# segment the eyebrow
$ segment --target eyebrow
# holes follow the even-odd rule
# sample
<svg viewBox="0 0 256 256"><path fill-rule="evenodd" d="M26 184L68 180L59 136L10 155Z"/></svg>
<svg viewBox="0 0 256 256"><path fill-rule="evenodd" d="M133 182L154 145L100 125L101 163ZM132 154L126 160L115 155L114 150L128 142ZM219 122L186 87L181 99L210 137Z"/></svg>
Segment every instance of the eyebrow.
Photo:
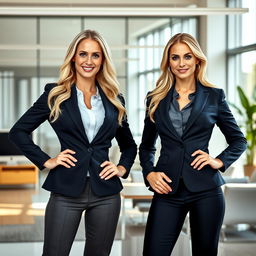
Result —
<svg viewBox="0 0 256 256"><path fill-rule="evenodd" d="M80 49L79 53L83 52L88 53L87 51L81 50ZM101 52L91 52L94 53L101 54Z"/></svg>
<svg viewBox="0 0 256 256"><path fill-rule="evenodd" d="M179 56L179 54L177 54L173 53L173 54L170 55L172 56ZM186 53L183 55L193 54L190 52Z"/></svg>

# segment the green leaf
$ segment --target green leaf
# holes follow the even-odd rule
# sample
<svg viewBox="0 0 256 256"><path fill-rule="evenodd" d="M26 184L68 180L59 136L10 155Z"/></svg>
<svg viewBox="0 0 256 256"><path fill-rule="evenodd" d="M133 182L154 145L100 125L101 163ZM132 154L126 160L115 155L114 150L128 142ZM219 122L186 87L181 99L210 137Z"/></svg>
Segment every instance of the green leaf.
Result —
<svg viewBox="0 0 256 256"><path fill-rule="evenodd" d="M243 107L244 107L247 111L250 106L249 101L245 94L240 86L237 86L237 88L240 100Z"/></svg>
<svg viewBox="0 0 256 256"><path fill-rule="evenodd" d="M253 114L256 113L256 105L251 105L253 106L249 106L246 112L249 120L251 120L252 124L253 122Z"/></svg>
<svg viewBox="0 0 256 256"><path fill-rule="evenodd" d="M252 113L256 113L256 103L254 106L253 104L250 108L252 112Z"/></svg>

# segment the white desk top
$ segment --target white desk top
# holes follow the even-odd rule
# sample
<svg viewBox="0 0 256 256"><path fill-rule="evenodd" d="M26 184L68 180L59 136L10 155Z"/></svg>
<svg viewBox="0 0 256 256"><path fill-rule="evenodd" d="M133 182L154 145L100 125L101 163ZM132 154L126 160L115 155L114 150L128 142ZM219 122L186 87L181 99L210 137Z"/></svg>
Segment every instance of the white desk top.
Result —
<svg viewBox="0 0 256 256"><path fill-rule="evenodd" d="M147 187L146 187L144 183L140 183L141 182L137 183L123 183L123 185L124 189L121 192L121 196L125 198L138 199L151 199L153 196L153 192L149 191Z"/></svg>

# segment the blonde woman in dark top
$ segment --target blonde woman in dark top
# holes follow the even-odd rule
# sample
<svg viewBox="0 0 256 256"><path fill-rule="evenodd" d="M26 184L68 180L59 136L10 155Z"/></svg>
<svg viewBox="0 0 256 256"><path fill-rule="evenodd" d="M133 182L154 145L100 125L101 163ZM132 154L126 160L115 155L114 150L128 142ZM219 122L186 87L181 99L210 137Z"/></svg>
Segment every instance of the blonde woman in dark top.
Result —
<svg viewBox="0 0 256 256"><path fill-rule="evenodd" d="M161 64L162 72L157 82L155 89L147 95L147 109L143 134L139 152L141 164L146 185L155 193L153 198L146 227L143 256L169 256L171 253L182 228L186 215L189 213L191 231L192 251L193 256L217 256L219 235L224 215L224 200L222 191L220 186L225 183L220 173L225 171L243 152L246 148L246 140L239 128L226 102L223 90L216 88L206 80L205 76L207 60L195 38L185 33L179 33L172 37L165 47ZM219 127L226 139L228 147L215 157L209 155L208 146L212 131L215 125ZM161 142L161 153L156 165L154 167L155 142L159 134Z"/></svg>

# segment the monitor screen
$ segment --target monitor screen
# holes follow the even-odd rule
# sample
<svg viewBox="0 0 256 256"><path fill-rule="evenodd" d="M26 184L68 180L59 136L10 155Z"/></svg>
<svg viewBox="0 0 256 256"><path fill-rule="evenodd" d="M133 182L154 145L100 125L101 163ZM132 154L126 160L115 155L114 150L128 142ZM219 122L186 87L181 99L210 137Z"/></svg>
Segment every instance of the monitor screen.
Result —
<svg viewBox="0 0 256 256"><path fill-rule="evenodd" d="M21 150L18 149L15 145L15 144L10 141L8 136L9 132L9 130L7 129L0 129L0 164L10 165L14 165L28 163L30 162L24 155Z"/></svg>
<svg viewBox="0 0 256 256"><path fill-rule="evenodd" d="M8 132L10 131L1 131L0 129L0 156L14 156L23 155L22 151L21 151L10 141L8 137Z"/></svg>

